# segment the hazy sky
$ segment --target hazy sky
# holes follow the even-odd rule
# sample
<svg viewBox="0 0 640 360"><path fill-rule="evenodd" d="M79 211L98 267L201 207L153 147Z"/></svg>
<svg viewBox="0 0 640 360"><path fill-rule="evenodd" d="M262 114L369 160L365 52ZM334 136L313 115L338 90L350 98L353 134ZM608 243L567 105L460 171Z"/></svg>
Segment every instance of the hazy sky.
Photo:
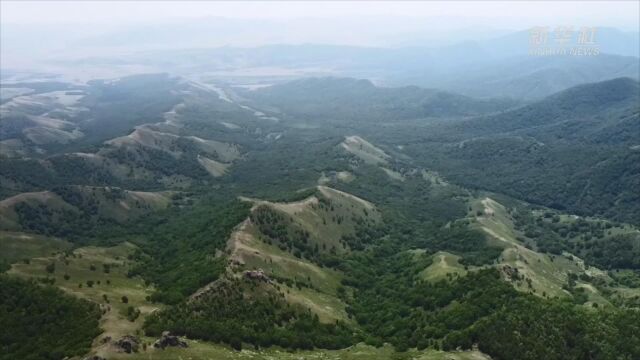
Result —
<svg viewBox="0 0 640 360"><path fill-rule="evenodd" d="M628 30L637 30L639 25L640 1L634 1L581 1L553 1L509 2L505 1L483 2L476 1L422 2L367 2L363 1L343 2L315 1L291 2L265 1L261 2L151 1L60 1L3 1L1 3L1 21L6 24L49 24L90 23L113 24L166 21L171 19L213 16L236 18L289 19L305 17L325 18L333 17L374 16L389 16L423 18L456 17L468 18L468 26L489 26L497 28L523 28L534 25L575 25L614 26Z"/></svg>
<svg viewBox="0 0 640 360"><path fill-rule="evenodd" d="M147 71L132 65L112 66L148 51L171 51L181 49L199 49L226 46L249 47L273 44L322 44L388 47L437 47L458 44L465 41L486 41L536 26L556 27L611 27L638 33L640 25L640 1L442 1L237 1L233 2L219 1L26 1L0 0L0 68L26 69L59 73L70 71L75 78L115 77L122 75L116 71L133 72ZM94 59L116 59L102 64Z"/></svg>
<svg viewBox="0 0 640 360"><path fill-rule="evenodd" d="M415 46L437 47L468 41L481 41L528 29L534 26L608 27L637 32L640 25L640 1L450 1L446 2L426 1L258 1L254 2L192 1L24 1L0 0L0 67L38 67L41 62L56 59L84 58L162 49L207 48L225 46L257 46L269 44L329 44L392 47Z"/></svg>

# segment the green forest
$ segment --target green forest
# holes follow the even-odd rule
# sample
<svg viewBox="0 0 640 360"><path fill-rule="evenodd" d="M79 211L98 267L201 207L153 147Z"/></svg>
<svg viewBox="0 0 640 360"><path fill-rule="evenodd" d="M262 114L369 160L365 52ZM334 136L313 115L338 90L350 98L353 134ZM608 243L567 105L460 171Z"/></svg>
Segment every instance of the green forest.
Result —
<svg viewBox="0 0 640 360"><path fill-rule="evenodd" d="M329 78L298 80L249 91L224 84L162 75L128 76L119 81L94 80L78 88L53 82L34 85L34 91L72 90L85 95L76 103L87 110L65 113L63 104L13 110L2 140L20 140L25 154L0 157L0 359L122 359L217 357L220 350L236 356L280 352L303 358L316 350L319 357L364 346L397 359L421 358L419 354L490 357L497 360L524 359L640 359L640 220L638 130L638 82L627 78L578 86L535 101L508 99L476 99L443 91L413 87L380 87L367 80ZM28 116L46 116L64 112L64 126L81 132L77 139L38 147L23 134L38 123ZM125 356L120 346L133 338L137 345ZM175 343L166 347L152 344L163 339Z"/></svg>
<svg viewBox="0 0 640 360"><path fill-rule="evenodd" d="M0 345L1 351L0 358L8 360L12 359L57 360L67 357L85 354L90 348L93 339L101 333L98 323L102 313L96 304L65 294L53 286L40 284L17 279L4 275L0 275Z"/></svg>

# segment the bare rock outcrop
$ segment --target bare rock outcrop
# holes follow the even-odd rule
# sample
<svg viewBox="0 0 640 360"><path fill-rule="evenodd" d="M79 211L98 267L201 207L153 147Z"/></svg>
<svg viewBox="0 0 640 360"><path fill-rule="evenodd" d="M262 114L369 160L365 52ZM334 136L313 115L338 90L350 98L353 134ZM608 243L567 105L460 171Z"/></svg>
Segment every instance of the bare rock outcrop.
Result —
<svg viewBox="0 0 640 360"><path fill-rule="evenodd" d="M138 351L139 344L139 340L137 337L129 335L125 335L113 344L119 352L132 353Z"/></svg>
<svg viewBox="0 0 640 360"><path fill-rule="evenodd" d="M266 282L270 282L270 278L265 274L263 270L259 269L257 270L248 270L243 273L244 277L248 279L254 280L258 280Z"/></svg>
<svg viewBox="0 0 640 360"><path fill-rule="evenodd" d="M164 331L159 339L152 345L156 348L166 349L164 348L169 347L180 347L184 348L188 347L187 343L183 340L182 340L177 336L171 335L169 331Z"/></svg>
<svg viewBox="0 0 640 360"><path fill-rule="evenodd" d="M512 267L508 265L504 265L502 268L502 272L506 275L509 280L515 281L520 280L520 275L518 269L519 268Z"/></svg>

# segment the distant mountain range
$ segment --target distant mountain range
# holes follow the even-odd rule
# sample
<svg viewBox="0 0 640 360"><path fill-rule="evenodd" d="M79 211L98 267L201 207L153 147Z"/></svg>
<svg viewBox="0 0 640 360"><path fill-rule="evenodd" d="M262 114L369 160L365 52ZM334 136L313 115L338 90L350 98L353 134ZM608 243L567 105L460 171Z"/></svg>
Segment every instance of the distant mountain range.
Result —
<svg viewBox="0 0 640 360"><path fill-rule="evenodd" d="M622 77L640 78L640 32L623 32L614 28L596 27L593 47L597 47L598 55L586 56L569 55L547 56L530 55L530 29L513 32L468 30L449 39L445 33L441 36L449 41L437 41L428 36L419 41L394 41L402 47L382 47L324 44L321 36L304 42L276 36L283 28L267 21L251 23L250 31L242 26L243 22L226 19L204 19L187 24L139 25L131 29L113 30L98 34L89 30L85 36L69 29L56 28L46 29L52 34L74 32L69 41L34 39L35 29L7 26L2 37L4 47L13 51L3 51L4 57L29 50L20 39L25 38L26 42L39 44L41 49L56 48L38 56L54 72L64 73L72 78L94 74L93 78L126 75L144 72L165 72L190 77L194 76L236 83L269 84L310 76L332 76L365 78L383 86L398 86L413 85L482 98L508 97L521 100L536 100L576 85ZM220 45L231 44L253 36L263 47L249 44L245 47ZM575 28L567 47L576 46L579 28ZM553 28L548 35L547 45L555 46ZM421 38L408 33L407 39Z"/></svg>

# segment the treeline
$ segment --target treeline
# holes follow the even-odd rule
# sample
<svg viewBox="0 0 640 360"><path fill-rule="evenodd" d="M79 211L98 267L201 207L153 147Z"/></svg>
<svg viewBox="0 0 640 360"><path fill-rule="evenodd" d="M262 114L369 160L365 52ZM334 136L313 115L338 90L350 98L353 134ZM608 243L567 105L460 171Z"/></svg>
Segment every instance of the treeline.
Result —
<svg viewBox="0 0 640 360"><path fill-rule="evenodd" d="M49 236L54 236L66 238L74 242L81 243L86 242L84 237L94 235L96 226L100 223L106 224L113 222L107 219L96 219L91 217L89 213L72 208L52 208L44 204L32 204L24 202L16 204L15 210L18 215L19 223L23 230Z"/></svg>
<svg viewBox="0 0 640 360"><path fill-rule="evenodd" d="M33 159L2 159L3 164L0 168L0 176L11 181L11 186L1 187L0 194L2 198L24 192L48 190L55 187L71 185L110 186L115 186L129 189L146 190L158 188L158 183L153 179L120 178L113 175L108 168L108 159L105 165L97 164L75 155L54 155L43 160Z"/></svg>
<svg viewBox="0 0 640 360"><path fill-rule="evenodd" d="M299 258L314 259L317 263L320 252L318 244L312 244L310 240L310 233L296 224L283 214L272 209L265 205L261 205L252 211L250 217L254 225L255 223L261 233L260 238L268 244L278 246L281 250L290 252L295 256Z"/></svg>
<svg viewBox="0 0 640 360"><path fill-rule="evenodd" d="M117 163L124 164L132 168L141 169L145 169L155 174L156 178L147 180L148 183L159 184L159 176L167 176L180 175L198 180L209 179L209 175L197 161L197 156L200 151L192 147L189 152L177 157L165 151L148 147L142 148L131 147L129 148L122 147L110 148L106 155L110 159Z"/></svg>
<svg viewBox="0 0 640 360"><path fill-rule="evenodd" d="M512 211L516 226L528 238L534 240L540 251L558 254L567 251L577 255L582 258L588 263L604 269L640 269L640 234L622 230L615 224L609 221L585 219L581 218L565 220L561 219L559 215L550 211L545 212L542 216L536 216L527 209L520 211Z"/></svg>
<svg viewBox="0 0 640 360"><path fill-rule="evenodd" d="M405 174L404 181L400 182L391 180L387 174L376 166L362 164L355 171L357 179L349 183L337 183L333 186L344 191L370 201L388 212L394 212L393 217L401 217L420 223L447 222L466 216L466 204L465 197L469 196L465 190L454 185L443 186L435 185L424 179L419 171ZM398 166L411 166L404 164L398 164Z"/></svg>
<svg viewBox="0 0 640 360"><path fill-rule="evenodd" d="M65 294L61 291L51 286L45 286L11 277L0 275L0 330L0 360L59 360L67 357L82 355L89 351L93 339L100 334L99 323L101 312L97 305Z"/></svg>
<svg viewBox="0 0 640 360"><path fill-rule="evenodd" d="M636 193L629 190L640 186L637 175L640 170L640 152L618 147L576 143L570 146L563 143L539 145L535 140L511 137L468 141L464 147L437 145L423 151L436 161L430 160L428 165L441 171L456 183L472 188L479 188L506 194L529 202L580 215L605 217L611 220L637 224L640 217L640 198Z"/></svg>

